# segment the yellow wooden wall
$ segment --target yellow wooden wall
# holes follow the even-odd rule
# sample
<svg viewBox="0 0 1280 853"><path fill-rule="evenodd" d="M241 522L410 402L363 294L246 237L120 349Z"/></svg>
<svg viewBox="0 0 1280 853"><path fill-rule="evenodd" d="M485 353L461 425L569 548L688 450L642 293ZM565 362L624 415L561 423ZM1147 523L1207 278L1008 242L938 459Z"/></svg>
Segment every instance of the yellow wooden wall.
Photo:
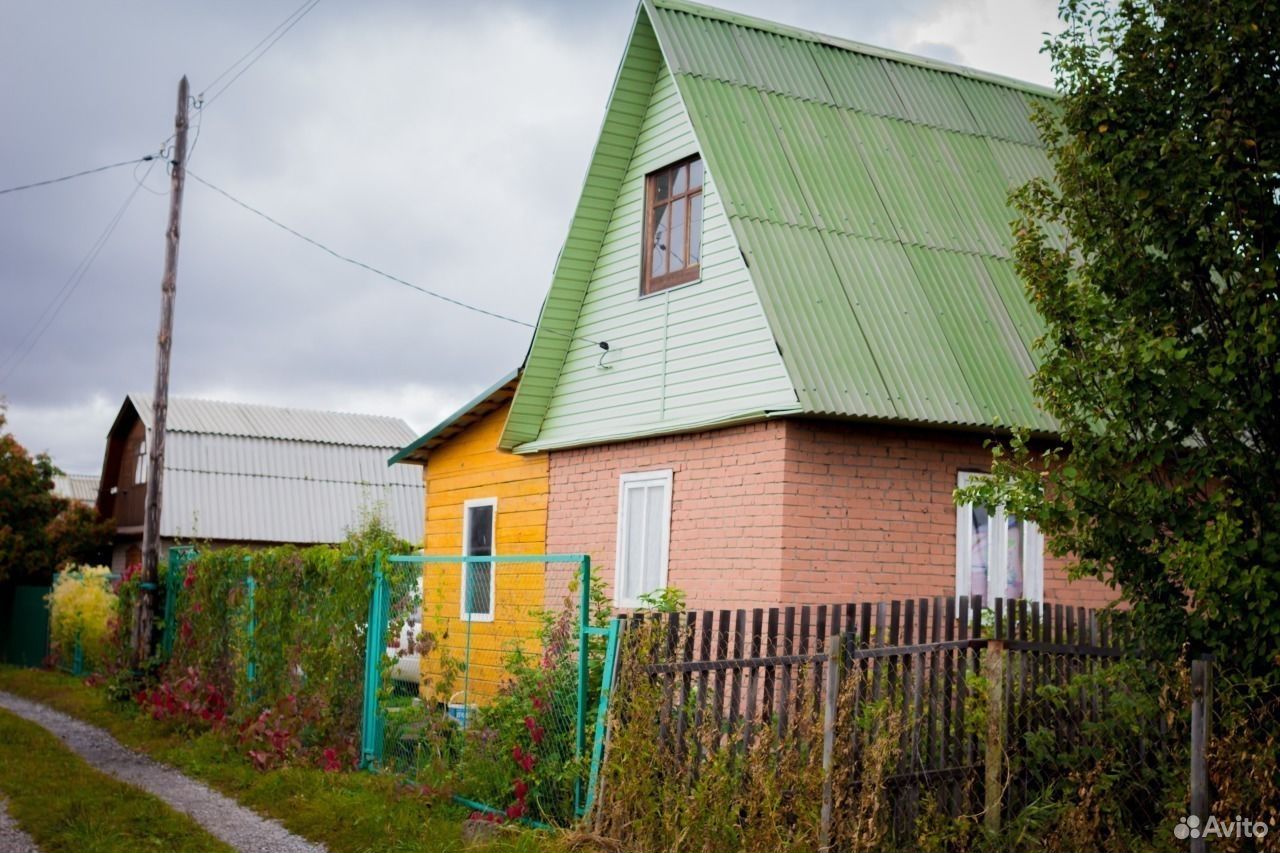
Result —
<svg viewBox="0 0 1280 853"><path fill-rule="evenodd" d="M545 553L548 482L547 455L519 456L496 449L509 406L503 406L431 451L426 467L425 552L431 555L461 554L463 545L463 505L469 499L496 498L495 553L501 555ZM426 695L448 700L441 687L441 650L459 662L464 659L470 630L470 702L481 702L496 692L502 681L504 659L514 645L536 655L546 567L539 563L495 563L494 621L488 622L461 620L461 565L425 565L424 578L423 628L437 637L437 650L422 659L423 688ZM463 690L463 674L457 675L455 690Z"/></svg>

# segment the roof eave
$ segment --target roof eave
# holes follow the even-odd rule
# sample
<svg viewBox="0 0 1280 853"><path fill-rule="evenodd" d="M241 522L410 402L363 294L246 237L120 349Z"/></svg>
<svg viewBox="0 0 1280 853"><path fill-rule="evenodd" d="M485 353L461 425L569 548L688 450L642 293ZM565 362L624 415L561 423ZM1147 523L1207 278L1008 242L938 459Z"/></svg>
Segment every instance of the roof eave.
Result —
<svg viewBox="0 0 1280 853"><path fill-rule="evenodd" d="M425 465L427 461L427 453L435 441L464 417L475 409L501 393L519 377L521 369L517 368L459 408L426 433L391 457L387 463L388 467L400 463Z"/></svg>

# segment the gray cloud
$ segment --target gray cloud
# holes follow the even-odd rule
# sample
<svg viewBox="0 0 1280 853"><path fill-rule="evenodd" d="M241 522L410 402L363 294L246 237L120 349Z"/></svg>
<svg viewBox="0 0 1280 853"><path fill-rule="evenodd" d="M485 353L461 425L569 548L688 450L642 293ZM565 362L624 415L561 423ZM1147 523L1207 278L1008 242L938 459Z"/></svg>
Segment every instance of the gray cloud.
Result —
<svg viewBox="0 0 1280 853"><path fill-rule="evenodd" d="M519 318L534 321L568 223L635 7L626 1L457 4L380 0L361 4L322 3L202 115L192 170L303 232L413 282ZM184 214L171 393L400 415L420 430L521 360L529 330L463 311L334 261L189 180ZM171 131L177 77L188 72L196 93L296 7L295 2L190 4L179 9L158 2L96 3L7 5L0 28L0 185L11 185L155 151ZM155 167L110 243L38 345L1 389L18 439L72 470L96 470L107 428L124 393L150 390L168 179ZM0 359L5 359L135 185L135 171L127 168L43 189L0 196ZM739 11L907 50L914 23L937 19L942 0L878 2L728 0ZM967 62L1000 70L999 57L966 55ZM930 55L957 50L930 32Z"/></svg>

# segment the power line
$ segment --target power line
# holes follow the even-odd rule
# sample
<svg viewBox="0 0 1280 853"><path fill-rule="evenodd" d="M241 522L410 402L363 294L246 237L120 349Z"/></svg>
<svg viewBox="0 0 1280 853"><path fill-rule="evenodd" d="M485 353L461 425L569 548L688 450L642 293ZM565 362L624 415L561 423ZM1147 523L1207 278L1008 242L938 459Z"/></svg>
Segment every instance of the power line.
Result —
<svg viewBox="0 0 1280 853"><path fill-rule="evenodd" d="M11 353L0 364L0 369L8 364L8 368L0 379L0 384L7 382L44 335L80 285L92 265L123 218L154 165L154 158L148 158L153 160L142 180L135 179L135 185L100 235L63 285L46 306Z"/></svg>
<svg viewBox="0 0 1280 853"><path fill-rule="evenodd" d="M151 154L142 157L96 167L71 174L27 184L0 189L0 195L54 184L93 174L99 173L124 166L150 161L155 159L157 155Z"/></svg>
<svg viewBox="0 0 1280 853"><path fill-rule="evenodd" d="M276 227L342 261L406 287L467 310L527 328L535 328L535 324L476 306L405 280L357 259L347 256L277 220L264 212L239 199L188 169L186 174L197 182L219 194L243 209L267 221ZM608 350L608 346L593 340L565 335L570 338L581 340Z"/></svg>
<svg viewBox="0 0 1280 853"><path fill-rule="evenodd" d="M320 0L308 0L296 9L244 55L220 74L197 95L196 104L199 109L206 107L220 96L267 53L277 42L319 4ZM234 69L246 61L250 60L232 76L225 84L206 99L203 95L215 86Z"/></svg>

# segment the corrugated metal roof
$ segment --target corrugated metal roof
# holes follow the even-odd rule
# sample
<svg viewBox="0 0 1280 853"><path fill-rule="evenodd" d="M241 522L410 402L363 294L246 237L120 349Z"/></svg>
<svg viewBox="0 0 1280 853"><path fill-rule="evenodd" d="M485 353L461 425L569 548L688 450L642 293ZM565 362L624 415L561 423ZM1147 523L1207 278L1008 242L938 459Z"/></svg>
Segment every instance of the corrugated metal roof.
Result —
<svg viewBox="0 0 1280 853"><path fill-rule="evenodd" d="M375 511L403 538L414 543L422 540L424 488L419 471L403 467L387 468L386 457L413 437L413 430L400 419L176 398L170 401L160 533L164 537L259 542L322 543L343 541L348 530L359 526L364 514ZM151 432L149 397L130 394L121 415L133 407Z"/></svg>
<svg viewBox="0 0 1280 853"><path fill-rule="evenodd" d="M1009 191L1030 178L1054 175L1030 118L1033 107L1053 103L1051 89L677 0L642 0L575 219L569 233L501 442L508 448L535 441L574 328L602 229L611 210L652 76L664 61L676 79L708 171L713 175L802 408L806 413L963 426L1018 425L1051 432L1055 424L1034 405L1028 376L1035 362L1033 344L1042 327L1012 270Z"/></svg>
<svg viewBox="0 0 1280 853"><path fill-rule="evenodd" d="M1051 430L1054 424L1035 405L1029 382L1038 322L1012 272L1009 190L1032 176L1053 176L1029 114L1042 90L976 72L903 56L676 0L644 0L685 102L708 169L714 175L803 408L810 413L972 426L999 424Z"/></svg>
<svg viewBox="0 0 1280 853"><path fill-rule="evenodd" d="M399 447L414 438L414 432L404 421L393 417L312 410L174 397L169 402L166 431L279 439L367 447ZM152 423L151 397L132 393L129 397L149 430Z"/></svg>
<svg viewBox="0 0 1280 853"><path fill-rule="evenodd" d="M422 480L420 471L398 466L388 470L386 448L341 447L336 444L302 444L259 439L173 433L165 447L164 507L160 517L160 533L163 537L309 543L343 541L349 529L360 527L362 513L376 511L407 542L422 541ZM196 462L198 467L183 467L184 462Z"/></svg>
<svg viewBox="0 0 1280 853"><path fill-rule="evenodd" d="M61 497L91 505L96 503L99 486L99 476L82 474L64 474L53 477L54 486L53 490L55 494Z"/></svg>

